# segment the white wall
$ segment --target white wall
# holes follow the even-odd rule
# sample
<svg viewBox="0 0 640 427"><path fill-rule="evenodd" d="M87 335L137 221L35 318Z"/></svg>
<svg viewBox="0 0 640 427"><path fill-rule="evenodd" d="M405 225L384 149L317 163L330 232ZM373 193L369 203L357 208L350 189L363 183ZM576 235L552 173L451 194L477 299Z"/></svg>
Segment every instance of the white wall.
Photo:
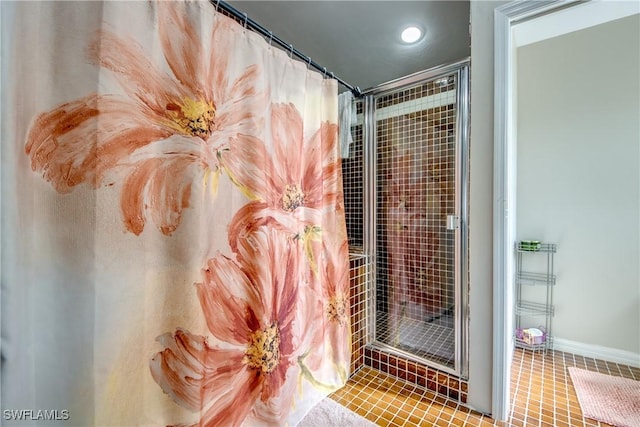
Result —
<svg viewBox="0 0 640 427"><path fill-rule="evenodd" d="M553 319L553 334L560 339L640 354L640 219L640 56L640 14L518 48L518 163L517 236L521 239L537 239L558 244L556 267L558 278L555 294L556 315Z"/></svg>
<svg viewBox="0 0 640 427"><path fill-rule="evenodd" d="M471 113L469 165L470 169L469 208L469 309L470 313L469 334L469 385L468 404L480 412L491 413L492 397L493 320L492 316L493 280L493 147L493 94L494 58L493 9L507 2L473 0L470 6L471 30Z"/></svg>

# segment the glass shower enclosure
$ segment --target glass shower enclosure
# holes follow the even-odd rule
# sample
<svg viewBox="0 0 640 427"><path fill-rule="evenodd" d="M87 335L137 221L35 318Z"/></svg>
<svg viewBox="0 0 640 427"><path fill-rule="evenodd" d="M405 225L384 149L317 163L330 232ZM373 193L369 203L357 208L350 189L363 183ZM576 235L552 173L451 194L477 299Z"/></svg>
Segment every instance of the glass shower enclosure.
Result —
<svg viewBox="0 0 640 427"><path fill-rule="evenodd" d="M366 92L359 108L362 112L361 128L356 128L355 149L362 149L362 193L362 198L355 204L362 207L362 250L372 257L374 265L370 305L374 307L371 321L373 344L410 359L418 360L464 377L467 373L467 236L468 68L467 60L418 73L380 86ZM348 227L353 230L360 229L354 222L350 224L348 211ZM344 192L349 212L349 192ZM352 210L352 220L358 215Z"/></svg>

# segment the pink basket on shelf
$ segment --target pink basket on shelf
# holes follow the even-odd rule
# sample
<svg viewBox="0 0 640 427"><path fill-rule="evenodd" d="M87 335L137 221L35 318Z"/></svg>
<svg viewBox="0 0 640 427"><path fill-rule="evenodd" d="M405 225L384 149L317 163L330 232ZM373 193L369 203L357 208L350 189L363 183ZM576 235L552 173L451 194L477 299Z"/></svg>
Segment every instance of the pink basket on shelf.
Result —
<svg viewBox="0 0 640 427"><path fill-rule="evenodd" d="M537 345L542 344L546 342L546 333L543 328L516 328L516 338L526 344L531 345Z"/></svg>

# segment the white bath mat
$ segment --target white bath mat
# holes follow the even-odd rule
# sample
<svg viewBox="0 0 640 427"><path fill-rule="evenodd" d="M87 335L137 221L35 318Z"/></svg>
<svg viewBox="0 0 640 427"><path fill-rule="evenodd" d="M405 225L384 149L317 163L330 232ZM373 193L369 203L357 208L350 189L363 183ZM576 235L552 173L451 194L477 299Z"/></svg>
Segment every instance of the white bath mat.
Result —
<svg viewBox="0 0 640 427"><path fill-rule="evenodd" d="M376 425L363 417L353 412L329 398L325 398L308 412L298 425L298 427L375 427Z"/></svg>

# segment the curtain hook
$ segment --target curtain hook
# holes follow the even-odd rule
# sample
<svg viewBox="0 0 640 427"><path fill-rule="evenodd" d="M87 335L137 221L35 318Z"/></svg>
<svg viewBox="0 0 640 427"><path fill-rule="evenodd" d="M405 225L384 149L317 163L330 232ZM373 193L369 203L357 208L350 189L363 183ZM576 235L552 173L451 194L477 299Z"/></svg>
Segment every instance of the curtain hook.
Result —
<svg viewBox="0 0 640 427"><path fill-rule="evenodd" d="M269 44L270 48L272 46L273 32L271 31L269 31Z"/></svg>
<svg viewBox="0 0 640 427"><path fill-rule="evenodd" d="M293 45L291 44L289 45L290 51L290 59L292 59L293 55Z"/></svg>
<svg viewBox="0 0 640 427"><path fill-rule="evenodd" d="M334 72L331 72L331 75L332 79L336 79L335 78Z"/></svg>
<svg viewBox="0 0 640 427"><path fill-rule="evenodd" d="M246 30L247 27L248 15L245 11L244 16L244 29Z"/></svg>
<svg viewBox="0 0 640 427"><path fill-rule="evenodd" d="M218 12L218 11L220 0L217 0L215 9L216 11L217 14Z"/></svg>
<svg viewBox="0 0 640 427"><path fill-rule="evenodd" d="M327 68L325 67L323 67L323 77L326 78L327 70Z"/></svg>
<svg viewBox="0 0 640 427"><path fill-rule="evenodd" d="M308 56L308 69L311 65L311 58L312 57Z"/></svg>

